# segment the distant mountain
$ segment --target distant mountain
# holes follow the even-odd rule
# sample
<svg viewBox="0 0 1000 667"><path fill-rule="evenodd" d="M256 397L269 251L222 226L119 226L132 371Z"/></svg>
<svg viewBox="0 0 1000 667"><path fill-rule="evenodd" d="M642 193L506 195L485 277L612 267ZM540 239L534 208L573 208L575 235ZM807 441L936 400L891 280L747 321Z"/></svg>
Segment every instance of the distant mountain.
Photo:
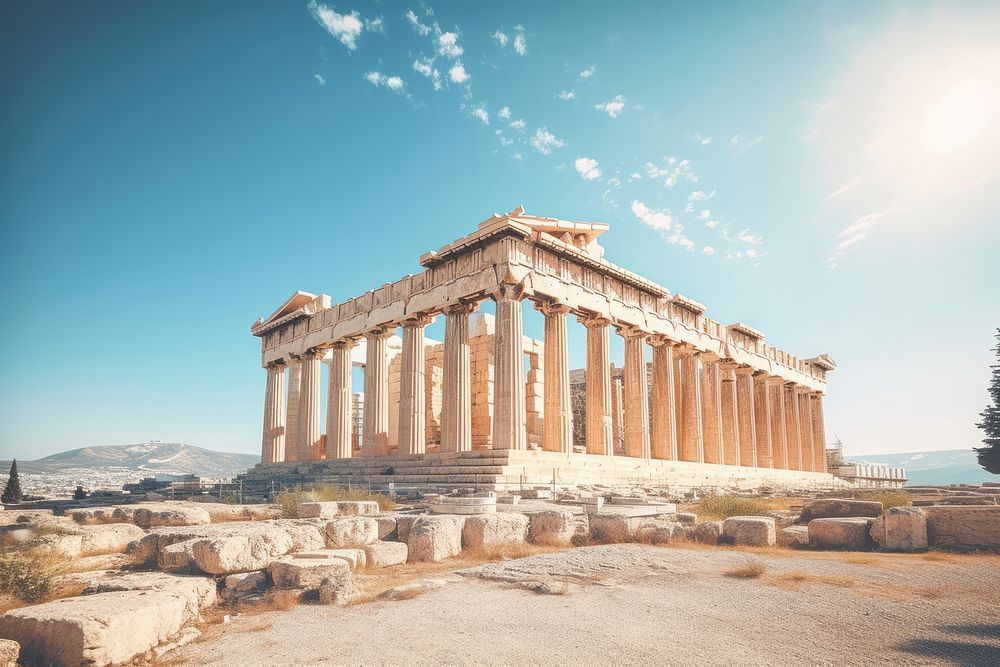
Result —
<svg viewBox="0 0 1000 667"><path fill-rule="evenodd" d="M947 450L891 454L869 455L845 455L845 459L853 462L900 466L906 469L910 486L930 485L944 485L962 483L977 483L985 481L1000 481L1000 476L990 474L978 464L975 451L970 448L959 450Z"/></svg>
<svg viewBox="0 0 1000 667"><path fill-rule="evenodd" d="M140 476L152 476L158 473L175 474L189 473L208 478L229 478L259 463L259 457L255 455L213 451L185 444L175 443L149 442L140 444L96 446L70 450L32 461L17 460L19 471L29 473L55 472L73 468L114 468L134 470ZM10 461L0 461L0 471L7 472Z"/></svg>

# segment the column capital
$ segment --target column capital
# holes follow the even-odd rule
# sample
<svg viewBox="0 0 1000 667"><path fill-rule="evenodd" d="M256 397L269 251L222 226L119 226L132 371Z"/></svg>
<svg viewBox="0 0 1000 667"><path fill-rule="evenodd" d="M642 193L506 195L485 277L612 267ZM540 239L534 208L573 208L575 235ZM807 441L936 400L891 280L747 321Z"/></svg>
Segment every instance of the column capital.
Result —
<svg viewBox="0 0 1000 667"><path fill-rule="evenodd" d="M330 345L331 348L340 350L353 348L357 344L357 339L353 337L345 337L332 342Z"/></svg>
<svg viewBox="0 0 1000 667"><path fill-rule="evenodd" d="M322 359L325 355L328 349L326 346L320 345L308 349L303 353L302 358L306 360L311 359Z"/></svg>
<svg viewBox="0 0 1000 667"><path fill-rule="evenodd" d="M746 375L750 376L754 375L757 371L753 367L746 365L736 365L738 366L734 369L737 375Z"/></svg>
<svg viewBox="0 0 1000 667"><path fill-rule="evenodd" d="M741 365L731 359L721 359L720 364L721 370L726 371L736 371Z"/></svg>
<svg viewBox="0 0 1000 667"><path fill-rule="evenodd" d="M623 324L616 327L617 333L626 339L646 338L650 335L645 331L635 326Z"/></svg>
<svg viewBox="0 0 1000 667"><path fill-rule="evenodd" d="M812 393L812 390L810 388L796 384L794 389L797 394L805 394L807 395Z"/></svg>
<svg viewBox="0 0 1000 667"><path fill-rule="evenodd" d="M675 354L682 356L694 356L700 354L698 350L694 346L689 343L680 343L675 346Z"/></svg>
<svg viewBox="0 0 1000 667"><path fill-rule="evenodd" d="M703 351L698 353L703 362L712 362L719 361L722 359L717 355L708 351Z"/></svg>
<svg viewBox="0 0 1000 667"><path fill-rule="evenodd" d="M266 365L265 369L272 372L280 372L284 371L286 367L286 363L282 360L276 360L278 361L271 362Z"/></svg>
<svg viewBox="0 0 1000 667"><path fill-rule="evenodd" d="M775 386L784 385L786 381L781 377L768 374L763 375L763 381L769 386Z"/></svg>
<svg viewBox="0 0 1000 667"><path fill-rule="evenodd" d="M490 298L495 301L521 301L524 297L524 290L523 286L519 284L501 283L494 291L489 294Z"/></svg>
<svg viewBox="0 0 1000 667"><path fill-rule="evenodd" d="M556 315L569 313L571 310L569 306L553 301L536 301L534 304L535 309L541 312L545 315Z"/></svg>
<svg viewBox="0 0 1000 667"><path fill-rule="evenodd" d="M427 313L415 313L401 321L400 325L405 328L421 328L431 324L434 320L434 315Z"/></svg>
<svg viewBox="0 0 1000 667"><path fill-rule="evenodd" d="M450 314L467 315L471 314L478 309L478 302L459 302L443 308L443 312L447 315Z"/></svg>
<svg viewBox="0 0 1000 667"><path fill-rule="evenodd" d="M606 327L611 325L611 320L596 314L582 314L577 316L577 322L587 327Z"/></svg>
<svg viewBox="0 0 1000 667"><path fill-rule="evenodd" d="M394 334L395 325L387 325L389 324L378 327L375 327L366 331L364 335L367 337L376 338L388 338Z"/></svg>
<svg viewBox="0 0 1000 667"><path fill-rule="evenodd" d="M669 346L675 346L676 342L662 334L653 334L647 337L647 341L652 347Z"/></svg>

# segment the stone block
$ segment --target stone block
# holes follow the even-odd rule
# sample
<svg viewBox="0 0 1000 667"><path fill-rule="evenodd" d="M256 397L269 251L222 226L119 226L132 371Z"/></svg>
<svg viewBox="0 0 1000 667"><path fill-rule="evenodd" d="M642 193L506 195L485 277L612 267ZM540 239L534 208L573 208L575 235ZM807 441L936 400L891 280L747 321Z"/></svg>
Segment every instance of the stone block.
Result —
<svg viewBox="0 0 1000 667"><path fill-rule="evenodd" d="M675 539L679 539L682 533L683 527L678 523L661 519L643 521L635 530L635 541L643 543L660 545L670 543Z"/></svg>
<svg viewBox="0 0 1000 667"><path fill-rule="evenodd" d="M631 542L669 541L674 538L677 524L672 521L655 517L631 517L616 513L598 513L589 515L589 526L591 537L598 543L607 544Z"/></svg>
<svg viewBox="0 0 1000 667"><path fill-rule="evenodd" d="M981 548L1000 549L1000 506L933 506L922 509L926 519L929 546L964 550Z"/></svg>
<svg viewBox="0 0 1000 667"><path fill-rule="evenodd" d="M0 639L0 667L17 667L18 659L20 651L20 646L16 641L4 639Z"/></svg>
<svg viewBox="0 0 1000 667"><path fill-rule="evenodd" d="M406 563L408 558L408 547L405 543L399 542L379 541L365 546L365 551L367 558L367 566L371 568L381 568Z"/></svg>
<svg viewBox="0 0 1000 667"><path fill-rule="evenodd" d="M194 572L197 568L195 564L193 547L196 540L192 539L166 545L156 553L157 566L165 572L178 573Z"/></svg>
<svg viewBox="0 0 1000 667"><path fill-rule="evenodd" d="M806 524L814 519L823 518L877 517L883 513L884 509L881 502L873 501L863 501L847 499L816 499L805 503L798 520L798 524Z"/></svg>
<svg viewBox="0 0 1000 667"><path fill-rule="evenodd" d="M174 506L154 507L137 507L133 513L133 522L141 528L148 528L160 526L189 526L211 524L211 517L207 511L198 507L179 505Z"/></svg>
<svg viewBox="0 0 1000 667"><path fill-rule="evenodd" d="M339 578L349 575L353 581L352 569L348 561L337 557L306 559L298 559L290 557L286 557L272 563L267 569L276 588L291 589L318 590L325 580L330 577Z"/></svg>
<svg viewBox="0 0 1000 667"><path fill-rule="evenodd" d="M689 537L695 541L700 543L713 545L718 543L723 533L723 521L704 521L699 523L688 533Z"/></svg>
<svg viewBox="0 0 1000 667"><path fill-rule="evenodd" d="M464 523L462 534L462 544L464 549L476 549L496 547L508 544L521 544L525 542L529 521L527 516L519 513L507 512L478 516L469 516Z"/></svg>
<svg viewBox="0 0 1000 667"><path fill-rule="evenodd" d="M268 575L266 571L256 571L251 572L228 575L225 580L225 586L221 594L224 599L232 601L249 595L253 595L261 592L267 588L269 580Z"/></svg>
<svg viewBox="0 0 1000 667"><path fill-rule="evenodd" d="M338 507L341 516L373 516L379 514L379 507L377 501L338 501Z"/></svg>
<svg viewBox="0 0 1000 667"><path fill-rule="evenodd" d="M682 512L678 512L675 516L676 521L686 526L695 526L697 523L697 515L694 513Z"/></svg>
<svg viewBox="0 0 1000 667"><path fill-rule="evenodd" d="M918 551L928 548L928 535L926 519L922 510L914 507L892 507L874 521L870 529L871 536L882 549L890 551Z"/></svg>
<svg viewBox="0 0 1000 667"><path fill-rule="evenodd" d="M145 536L145 530L133 524L123 523L110 523L103 525L84 525L79 528L81 536L81 553L85 555L99 553L119 553L124 551L129 543L141 539Z"/></svg>
<svg viewBox="0 0 1000 667"><path fill-rule="evenodd" d="M870 536L870 526L874 521L874 517L839 517L837 518L821 518L811 520L808 525L809 544L811 547L855 550L868 550L874 546Z"/></svg>
<svg viewBox="0 0 1000 667"><path fill-rule="evenodd" d="M319 586L319 603L330 605L345 605L355 600L360 594L355 584L354 578L349 571L338 570L326 577Z"/></svg>
<svg viewBox="0 0 1000 667"><path fill-rule="evenodd" d="M380 516L375 517L378 524L378 540L388 540L397 537L397 521L396 517L390 516Z"/></svg>
<svg viewBox="0 0 1000 667"><path fill-rule="evenodd" d="M323 549L314 551L291 554L282 560L290 560L297 563L304 560L319 561L334 558L340 559L346 561L352 570L363 569L367 566L367 561L366 550L359 548L345 548L341 549Z"/></svg>
<svg viewBox="0 0 1000 667"><path fill-rule="evenodd" d="M134 508L127 506L107 506L103 507L94 507L77 509L70 512L70 516L75 523L82 525L99 525L111 523L131 523Z"/></svg>
<svg viewBox="0 0 1000 667"><path fill-rule="evenodd" d="M408 562L435 562L458 555L462 549L462 529L466 518L461 516L439 515L435 516L421 516L413 524L408 535L407 545L409 550L408 557Z"/></svg>
<svg viewBox="0 0 1000 667"><path fill-rule="evenodd" d="M273 523L288 534L291 538L293 543L291 551L307 551L320 550L326 548L326 541L325 530L326 520L318 519L303 519L293 520L284 519Z"/></svg>
<svg viewBox="0 0 1000 667"><path fill-rule="evenodd" d="M766 516L737 516L726 518L723 522L722 533L731 543L740 546L773 546L776 542L776 527L774 518Z"/></svg>
<svg viewBox="0 0 1000 667"><path fill-rule="evenodd" d="M529 540L533 543L541 545L565 545L570 543L575 531L575 521L574 516L571 512L562 510L547 510L528 514L529 524Z"/></svg>
<svg viewBox="0 0 1000 667"><path fill-rule="evenodd" d="M332 519L339 515L338 503L333 501L326 502L306 502L300 503L295 507L299 518L313 518Z"/></svg>
<svg viewBox="0 0 1000 667"><path fill-rule="evenodd" d="M372 517L347 517L334 520L326 524L325 532L326 536L326 546L333 548L362 547L378 540L378 522Z"/></svg>
<svg viewBox="0 0 1000 667"><path fill-rule="evenodd" d="M195 540L192 548L194 563L202 572L219 575L262 569L291 550L293 542L287 532L276 529L213 539L203 539Z"/></svg>
<svg viewBox="0 0 1000 667"><path fill-rule="evenodd" d="M408 543L408 539L410 531L414 523L419 517L419 515L405 515L396 517L396 525L397 539L401 542Z"/></svg>
<svg viewBox="0 0 1000 667"><path fill-rule="evenodd" d="M809 531L807 526L792 526L781 529L781 540L783 544L792 548L803 548L809 546Z"/></svg>

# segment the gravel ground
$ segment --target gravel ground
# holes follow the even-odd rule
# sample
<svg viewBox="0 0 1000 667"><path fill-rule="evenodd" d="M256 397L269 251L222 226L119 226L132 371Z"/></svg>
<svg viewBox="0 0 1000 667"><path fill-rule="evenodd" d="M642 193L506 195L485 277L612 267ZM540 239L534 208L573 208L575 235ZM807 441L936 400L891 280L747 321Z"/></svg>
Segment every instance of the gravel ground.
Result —
<svg viewBox="0 0 1000 667"><path fill-rule="evenodd" d="M343 665L463 665L644 664L699 665L1000 665L1000 557L945 557L937 561L921 555L743 552L733 549L666 548L635 545L612 545L583 548L484 565L433 578L444 585L411 599L338 608L313 605L237 618L230 624L210 627L202 640L164 658L172 664L227 665L320 664ZM760 562L768 568L758 579L724 576L725 571Z"/></svg>

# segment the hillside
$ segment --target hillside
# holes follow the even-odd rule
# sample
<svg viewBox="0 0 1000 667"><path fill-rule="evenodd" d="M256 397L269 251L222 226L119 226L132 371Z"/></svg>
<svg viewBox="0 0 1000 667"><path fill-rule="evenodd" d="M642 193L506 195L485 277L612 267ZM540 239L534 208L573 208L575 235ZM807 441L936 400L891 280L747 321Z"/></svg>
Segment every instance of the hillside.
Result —
<svg viewBox="0 0 1000 667"><path fill-rule="evenodd" d="M910 485L916 486L925 485L946 485L956 483L976 483L986 481L1000 481L1000 476L990 474L978 465L975 452L971 449L947 450L893 454L867 455L850 455L846 457L849 461L904 467L907 471Z"/></svg>
<svg viewBox="0 0 1000 667"><path fill-rule="evenodd" d="M43 473L85 468L91 469L110 468L127 469L137 472L137 477L154 475L158 473L177 474L189 473L211 478L231 477L259 462L259 457L255 455L213 451L185 444L151 442L128 445L112 445L88 447L70 450L32 461L18 461L19 471L26 473ZM6 472L10 461L0 461L0 471Z"/></svg>

